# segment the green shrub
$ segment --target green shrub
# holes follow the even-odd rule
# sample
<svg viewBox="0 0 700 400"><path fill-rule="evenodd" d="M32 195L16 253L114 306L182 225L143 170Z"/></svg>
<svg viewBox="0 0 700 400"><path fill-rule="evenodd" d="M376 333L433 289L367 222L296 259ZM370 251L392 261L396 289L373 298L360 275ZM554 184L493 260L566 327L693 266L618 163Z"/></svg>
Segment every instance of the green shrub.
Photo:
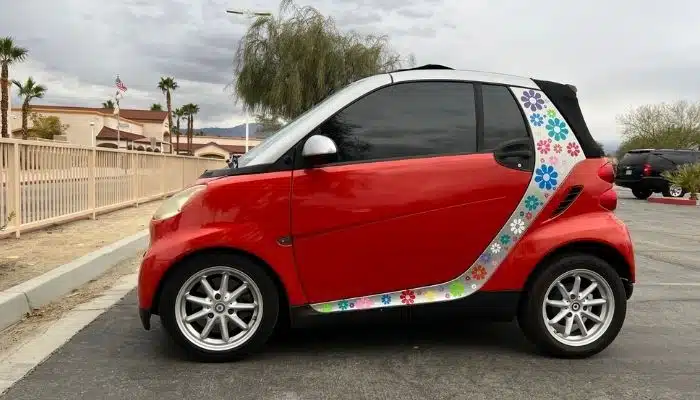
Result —
<svg viewBox="0 0 700 400"><path fill-rule="evenodd" d="M690 193L690 198L697 201L697 195L700 190L700 163L695 163L693 164L684 164L674 171L666 171L662 173L662 176L670 182L683 188L685 191Z"/></svg>

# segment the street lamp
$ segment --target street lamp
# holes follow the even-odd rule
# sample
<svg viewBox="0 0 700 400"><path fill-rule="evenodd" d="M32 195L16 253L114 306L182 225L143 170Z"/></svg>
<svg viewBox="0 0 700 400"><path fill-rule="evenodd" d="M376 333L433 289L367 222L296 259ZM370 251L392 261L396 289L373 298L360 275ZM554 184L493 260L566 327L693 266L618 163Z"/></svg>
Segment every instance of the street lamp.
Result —
<svg viewBox="0 0 700 400"><path fill-rule="evenodd" d="M227 13L241 15L251 17L272 16L272 14L268 12L259 12L247 10L226 10ZM247 154L249 147L249 118L248 111L249 110L245 109L245 125L246 129L245 136L245 151Z"/></svg>
<svg viewBox="0 0 700 400"><path fill-rule="evenodd" d="M88 124L90 124L91 130L91 139L92 147L95 147L96 143L95 142L95 138L94 129L95 123L96 122L92 121Z"/></svg>

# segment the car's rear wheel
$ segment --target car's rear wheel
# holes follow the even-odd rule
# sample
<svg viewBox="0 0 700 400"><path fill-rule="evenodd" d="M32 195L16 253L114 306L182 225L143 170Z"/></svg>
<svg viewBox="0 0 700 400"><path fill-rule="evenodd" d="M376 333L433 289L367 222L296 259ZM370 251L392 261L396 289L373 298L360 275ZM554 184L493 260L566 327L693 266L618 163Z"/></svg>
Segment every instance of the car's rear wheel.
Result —
<svg viewBox="0 0 700 400"><path fill-rule="evenodd" d="M664 197L680 198L684 196L686 194L682 187L678 185L672 184L670 184L667 189L663 192Z"/></svg>
<svg viewBox="0 0 700 400"><path fill-rule="evenodd" d="M276 286L263 267L245 257L220 253L210 253L191 258L178 267L165 283L159 306L159 311L163 325L175 342L196 359L203 361L231 361L243 358L262 347L274 330L279 312L279 296Z"/></svg>
<svg viewBox="0 0 700 400"><path fill-rule="evenodd" d="M570 254L558 258L547 265L536 277L529 288L519 310L518 321L526 337L535 344L540 351L556 357L571 358L585 358L596 354L608 347L617 336L623 324L626 314L626 296L622 280L616 271L605 261L595 256L582 254Z"/></svg>
<svg viewBox="0 0 700 400"><path fill-rule="evenodd" d="M633 194L636 198L644 200L650 197L652 193L652 191L647 189L632 189Z"/></svg>

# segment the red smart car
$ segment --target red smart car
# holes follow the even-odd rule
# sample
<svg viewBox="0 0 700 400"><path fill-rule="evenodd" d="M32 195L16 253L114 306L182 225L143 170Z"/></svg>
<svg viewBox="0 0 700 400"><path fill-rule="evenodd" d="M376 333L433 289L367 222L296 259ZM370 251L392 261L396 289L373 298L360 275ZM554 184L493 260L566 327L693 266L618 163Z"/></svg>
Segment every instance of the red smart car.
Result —
<svg viewBox="0 0 700 400"><path fill-rule="evenodd" d="M145 330L156 313L174 340L200 359L214 361L238 359L262 347L277 325L341 316L386 315L391 312L477 314L518 321L525 335L544 353L562 357L588 357L603 350L619 335L635 280L634 250L627 228L612 212L617 206L613 169L586 127L574 86L547 81L428 65L364 78L334 93L241 157L235 167L206 172L198 182L163 202L150 223L151 241L140 268L138 288L139 311Z"/></svg>

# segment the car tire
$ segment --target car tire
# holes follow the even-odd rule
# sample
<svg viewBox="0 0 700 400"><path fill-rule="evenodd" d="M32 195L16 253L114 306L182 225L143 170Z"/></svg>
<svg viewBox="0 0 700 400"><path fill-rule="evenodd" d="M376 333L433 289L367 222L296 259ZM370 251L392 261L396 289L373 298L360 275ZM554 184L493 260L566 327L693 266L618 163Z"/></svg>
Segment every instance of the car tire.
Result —
<svg viewBox="0 0 700 400"><path fill-rule="evenodd" d="M647 189L632 189L632 192L635 197L639 199L644 200L650 197L652 193L652 191Z"/></svg>
<svg viewBox="0 0 700 400"><path fill-rule="evenodd" d="M685 196L686 192L686 191L681 188L680 186L671 184L663 191L663 196L666 197L677 198L681 198Z"/></svg>
<svg viewBox="0 0 700 400"><path fill-rule="evenodd" d="M562 358L584 358L592 356L606 349L617 336L626 318L627 302L626 294L622 280L613 267L605 261L592 255L574 253L561 256L545 265L534 278L525 292L518 311L518 322L526 338L533 343L540 352L552 356ZM585 290L594 280L598 286L584 300L568 298L569 305L545 306L545 299L563 304L563 295L556 284L561 281L569 294L574 291L575 275L581 276L579 295L586 295ZM557 329L565 331L570 324L569 337L559 333ZM599 303L603 298L607 302L603 305L588 306L587 304ZM587 337L579 326L579 322L586 326ZM556 321L561 313L566 313L562 320ZM586 317L593 314L599 321ZM555 321L553 326L544 320ZM551 296L562 296L561 301ZM573 323L567 323L570 318Z"/></svg>
<svg viewBox="0 0 700 400"><path fill-rule="evenodd" d="M159 312L162 324L174 342L192 358L198 361L209 362L225 362L243 359L261 349L274 331L278 319L280 299L277 287L264 267L244 256L217 252L202 254L186 260L176 268L164 284L159 304ZM221 284L224 275L228 276L227 290L222 291ZM198 297L196 304L186 298L187 294ZM185 318L195 314L202 315L198 319L189 321ZM205 276L210 288L205 287L201 280L201 276ZM209 336L202 339L205 328ZM225 341L227 334L229 340ZM242 329L247 325L248 329Z"/></svg>

